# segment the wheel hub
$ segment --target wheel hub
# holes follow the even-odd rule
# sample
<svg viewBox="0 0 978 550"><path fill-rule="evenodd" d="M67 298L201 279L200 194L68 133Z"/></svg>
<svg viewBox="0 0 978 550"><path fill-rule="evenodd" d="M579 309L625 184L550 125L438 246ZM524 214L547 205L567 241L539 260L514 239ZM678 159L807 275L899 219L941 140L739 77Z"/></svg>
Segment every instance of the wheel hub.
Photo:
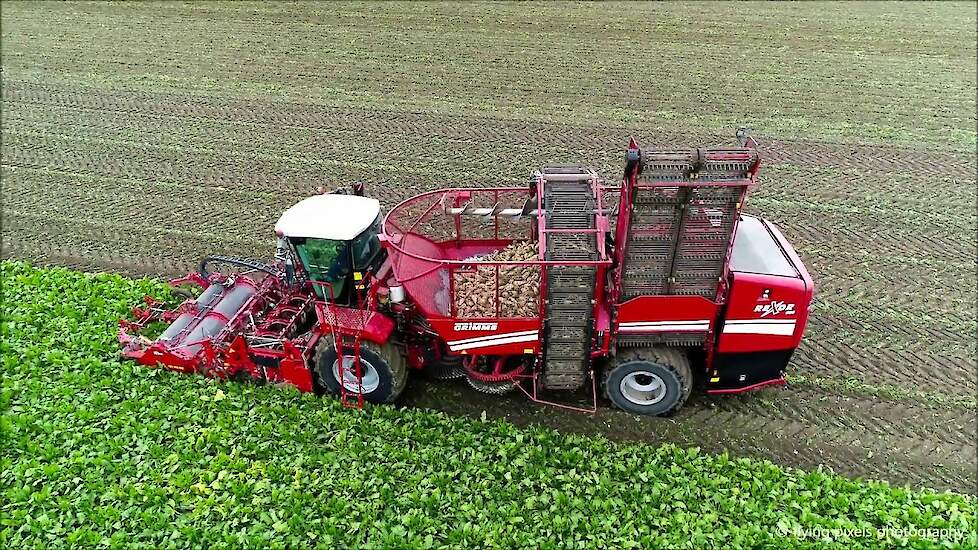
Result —
<svg viewBox="0 0 978 550"><path fill-rule="evenodd" d="M340 371L340 364L339 360L334 361L333 366L333 373L336 380L341 382L346 391L356 394L361 393L361 382L362 384L362 393L367 394L371 393L377 389L380 383L380 377L378 372L375 367L362 357L360 359L362 380L358 380L354 358L352 355L344 355L342 359L343 361L343 375L341 380Z"/></svg>
<svg viewBox="0 0 978 550"><path fill-rule="evenodd" d="M627 374L621 381L620 388L621 394L629 401L637 405L652 405L662 401L665 397L667 392L667 388L663 380L658 375L648 371L638 371Z"/></svg>

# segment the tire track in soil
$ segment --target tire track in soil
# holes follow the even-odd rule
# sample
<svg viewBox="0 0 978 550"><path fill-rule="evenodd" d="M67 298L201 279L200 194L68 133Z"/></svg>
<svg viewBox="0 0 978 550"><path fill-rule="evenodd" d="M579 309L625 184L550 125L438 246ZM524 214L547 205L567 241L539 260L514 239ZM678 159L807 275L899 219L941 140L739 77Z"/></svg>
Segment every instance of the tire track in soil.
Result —
<svg viewBox="0 0 978 550"><path fill-rule="evenodd" d="M811 337L806 337L793 357L790 369L801 373L812 374L837 379L853 378L865 383L875 385L889 385L915 391L923 391L941 394L951 397L972 397L976 394L975 363L973 356L948 354L935 350L913 350L891 349L879 346L859 346L848 343L846 338L833 337L838 328L831 324L832 321L820 321L830 328L826 331L816 325L811 327Z"/></svg>
<svg viewBox="0 0 978 550"><path fill-rule="evenodd" d="M968 365L965 360L954 376L938 376L947 366L942 363L942 357L928 354L898 352L880 349L865 350L867 354L874 353L878 356L847 358L859 349L824 342L820 339L813 338L802 343L793 357L787 372L811 375L842 381L851 379L868 385L893 387L913 392L927 392L951 398L965 398L974 397L975 381L967 377L974 374L974 364Z"/></svg>
<svg viewBox="0 0 978 550"><path fill-rule="evenodd" d="M927 217L927 222L941 221L949 216L958 220L968 220L973 226L975 218L974 203L975 173L969 178L958 179L945 176L928 186L919 185L920 176L910 173L906 174L871 171L833 165L808 165L801 167L780 163L763 167L760 185L751 194L751 201L759 200L806 204L818 201L862 215L878 215L901 216L901 220L914 221L913 216L919 214Z"/></svg>
<svg viewBox="0 0 978 550"><path fill-rule="evenodd" d="M780 215L778 227L823 249L841 245L866 249L872 251L874 255L912 255L925 258L930 257L950 258L961 260L973 257L975 251L974 240L954 234L941 228L932 228L939 238L895 224L885 224L883 220L848 218L838 215L831 216L798 210L785 210L779 215L774 208L768 208L764 212L772 216Z"/></svg>
<svg viewBox="0 0 978 550"><path fill-rule="evenodd" d="M469 392L457 400L444 401L444 392L423 392L415 402L424 406L425 398L461 414L475 414L490 408L495 415L510 416L513 410L526 409L529 416L509 418L518 422L535 421L560 428L634 439L666 440L771 459L809 469L823 463L840 472L958 490L974 488L974 411L932 409L921 405L849 397L797 389L770 405L758 398L695 401L675 420L643 419L604 409L598 420L533 406L511 399L481 403ZM424 133L478 146L482 143L509 143L528 150L585 149L616 152L600 158L610 165L616 163L623 137L639 131L635 128L596 125L578 126L539 122L502 121L470 116L436 116L397 112L368 112L286 103L266 104L256 110L254 104L197 97L132 93L102 94L93 90L4 83L3 102L19 102L32 108L58 106L144 116L193 118L213 122L243 122L274 128L289 126L327 130L336 129L383 135ZM134 274L182 274L186 267L172 261L206 245L228 245L226 238L171 233L172 244L147 239L120 253L112 243L130 242L133 238L117 228L99 227L80 232L68 219L40 229L40 218L13 213L14 233L9 232L11 213L4 210L3 257L26 257L88 269L112 269ZM767 158L781 164L847 166L893 172L912 169L922 176L974 177L973 162L953 153L830 144L774 141ZM174 182L201 181L199 172L167 169L181 158L158 154L151 166L133 160L121 168L100 158L55 155L34 166L56 170L66 164L74 171L96 177L108 175ZM227 187L240 191L291 188L296 194L304 191L303 186L295 186L294 172L263 174L244 181L225 174L226 165L212 165L200 188ZM841 345L825 350L826 365L854 353ZM12 150L16 159L29 166L36 152ZM689 140L691 136L659 135L658 140L676 144ZM395 172L387 178L372 177L380 184L401 181L404 175ZM904 381L906 371L891 369L885 375ZM298 172L312 182L321 180L322 173ZM947 388L957 378L944 378L935 388ZM140 158L147 151L132 147L126 151ZM924 238L920 252L937 244ZM69 245L58 244L67 237L81 237ZM358 166L345 172L357 180ZM817 358L805 363L801 365L814 369ZM920 334L903 330L910 339ZM828 246L839 240L817 241ZM949 338L939 332L929 337ZM867 462L869 453L878 458ZM621 430L631 424L637 428Z"/></svg>
<svg viewBox="0 0 978 550"><path fill-rule="evenodd" d="M880 255L870 251L857 252L820 249L816 246L808 246L802 252L806 265L818 267L817 288L836 299L871 300L874 305L893 307L909 310L914 309L931 312L943 309L955 316L955 320L974 320L973 301L975 278L967 272L972 267L966 259L944 258L925 262L920 258L904 254L897 256ZM912 289L906 287L908 282L922 280L927 280L927 287Z"/></svg>

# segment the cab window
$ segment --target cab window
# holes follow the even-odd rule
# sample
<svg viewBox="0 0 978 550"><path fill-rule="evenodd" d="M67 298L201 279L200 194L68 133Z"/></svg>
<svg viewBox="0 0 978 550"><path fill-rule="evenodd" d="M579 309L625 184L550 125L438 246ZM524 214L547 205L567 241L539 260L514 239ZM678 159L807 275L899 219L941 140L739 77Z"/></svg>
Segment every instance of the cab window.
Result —
<svg viewBox="0 0 978 550"><path fill-rule="evenodd" d="M381 248L378 236L380 230L381 220L379 215L372 225L352 241L352 248L354 259L355 269L359 270L366 269L372 262Z"/></svg>
<svg viewBox="0 0 978 550"><path fill-rule="evenodd" d="M304 269L311 280L321 282L331 283L334 297L338 297L342 292L345 280L350 271L349 255L347 251L347 242L327 239L306 238L308 239L296 239L295 248ZM321 298L326 298L326 293L321 285L315 285L316 294Z"/></svg>

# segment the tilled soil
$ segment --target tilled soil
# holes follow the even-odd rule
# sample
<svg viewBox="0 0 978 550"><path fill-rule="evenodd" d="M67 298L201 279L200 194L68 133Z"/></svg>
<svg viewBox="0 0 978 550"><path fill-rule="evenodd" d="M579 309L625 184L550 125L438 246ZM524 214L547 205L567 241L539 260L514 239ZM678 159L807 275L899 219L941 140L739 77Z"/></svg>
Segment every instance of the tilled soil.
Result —
<svg viewBox="0 0 978 550"><path fill-rule="evenodd" d="M214 156L215 142L207 150L195 149L198 117L187 117L187 102L165 97L137 101L120 92L96 102L83 90L59 89L56 101L28 85L17 84L4 89L4 177L5 189L3 247L5 256L94 270L107 269L137 274L172 275L190 269L198 257L211 251L265 258L271 251L271 239L263 235L282 209L323 181L317 168L294 160L277 165L288 173L301 172L306 178L284 178L274 171L276 161L246 166L230 155ZM831 212L815 217L791 191L801 185L781 172L853 168L876 175L901 164L892 149L875 156L865 147L773 141L764 149L768 166L755 197L764 205L757 212L771 217L787 231L818 281L818 299L808 335L790 370L813 378L910 390L940 397L967 397L975 394L974 363L966 344L974 322L963 281L940 276L941 263L965 264L974 241L953 236L974 220L966 211L949 208L948 224L923 232L900 226L898 235L868 233L888 221ZM512 399L494 402L459 387L426 386L412 392L407 402L462 413L488 411L511 418L618 438L666 441L763 457L807 468L823 464L839 472L944 488L967 489L975 484L974 408L927 401L927 397L867 396L864 390L827 389L805 382L785 391L769 390L754 396L694 399L674 420L640 419L605 409L595 419L555 409L523 406ZM595 152L590 160L612 177L609 157L633 129L549 125L546 133L581 139L565 147ZM521 149L543 130L524 124L518 132L484 119L478 128L467 124L469 140L508 135L514 142L482 142L487 165ZM406 126L394 116L371 127L379 150L396 145L383 137L421 133L431 140L452 140L455 129L437 116L432 122L412 114L415 121ZM116 129L154 116L180 128L181 148L147 147L114 135ZM396 192L386 193L386 176L351 166L347 182L363 174L386 207L411 194L448 183L409 176ZM261 120L266 132L301 117L327 136L355 123L355 113L325 119L292 104L295 116L266 112ZM943 165L947 176L966 179L967 158L907 151L905 156L929 178ZM938 303L925 288L902 300L901 290L933 280L945 300L957 298L949 311L927 313L942 321L920 321L924 302ZM257 121L256 110L215 109L214 129L199 136L201 144L211 135L233 136L220 126ZM65 105L89 116L58 122L63 134L44 133L38 111L59 118ZM500 169L502 183L518 182L535 164ZM853 204L852 199L825 184L824 203ZM313 157L312 144L291 143L287 153L297 159ZM344 165L341 151L322 152L313 163ZM891 211L904 213L916 204L890 194ZM899 265L901 254L928 261L885 272L883 267ZM389 166L416 166L416 159L388 159ZM201 165L185 161L197 153L211 162ZM866 252L865 265L851 260L853 251ZM807 189L813 200L821 200L820 189ZM28 128L40 138L22 139ZM260 154L271 159L275 152L264 148Z"/></svg>
<svg viewBox="0 0 978 550"><path fill-rule="evenodd" d="M2 254L6 257L91 270L111 270L137 275L177 275L193 269L198 258L211 252L264 259L274 253L271 229L281 211L321 186L333 187L359 181L388 208L415 193L442 187L524 184L531 171L546 163L588 163L613 182L620 175L623 148L632 135L644 146L679 147L732 142L732 127L721 132L718 124L668 125L569 117L516 116L503 111L405 108L380 96L365 96L363 105L221 89L159 90L139 85L133 74L169 65L137 52L113 65L113 53L91 52L90 70L126 76L123 84L61 78L56 71L82 61L50 44L39 47L37 75L28 71L25 59L9 53L23 36L11 36L6 16L2 104ZM790 367L791 386L733 398L694 396L680 414L670 419L639 418L603 407L595 417L527 403L514 395L497 400L459 384L412 383L404 403L472 415L487 414L619 439L675 443L764 458L803 468L827 467L844 474L968 492L976 492L975 270L976 232L974 151L955 145L940 126L973 127L973 107L946 99L934 119L916 124L934 138L920 146L901 139L831 139L779 131L757 132L765 159L758 188L747 201L747 210L776 222L794 244L816 280L816 301L808 332ZM516 91L543 103L560 97L570 105L597 99L566 90L547 96L529 84ZM264 76L268 82L327 81L291 66ZM641 105L640 93L618 94L623 109ZM240 78L253 67L229 64L225 78ZM391 84L406 98L406 75L397 74ZM55 10L36 17L58 18ZM555 84L570 86L563 76Z"/></svg>

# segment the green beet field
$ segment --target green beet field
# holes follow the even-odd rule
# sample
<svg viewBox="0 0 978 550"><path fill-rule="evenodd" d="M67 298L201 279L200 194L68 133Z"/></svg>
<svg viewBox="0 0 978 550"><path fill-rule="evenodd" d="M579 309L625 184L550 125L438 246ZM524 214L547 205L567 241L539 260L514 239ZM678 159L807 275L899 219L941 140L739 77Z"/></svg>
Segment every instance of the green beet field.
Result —
<svg viewBox="0 0 978 550"><path fill-rule="evenodd" d="M804 472L763 461L708 454L684 447L613 443L603 438L565 435L543 428L518 428L500 421L459 419L437 412L374 405L362 411L344 409L337 401L295 391L179 375L120 362L115 334L118 319L146 294L164 295L163 282L104 274L93 275L8 261L2 263L2 392L0 398L0 545L7 548L87 547L330 548L408 547L677 548L965 547L976 542L976 500L973 496L895 487L883 482L852 480L822 471Z"/></svg>

